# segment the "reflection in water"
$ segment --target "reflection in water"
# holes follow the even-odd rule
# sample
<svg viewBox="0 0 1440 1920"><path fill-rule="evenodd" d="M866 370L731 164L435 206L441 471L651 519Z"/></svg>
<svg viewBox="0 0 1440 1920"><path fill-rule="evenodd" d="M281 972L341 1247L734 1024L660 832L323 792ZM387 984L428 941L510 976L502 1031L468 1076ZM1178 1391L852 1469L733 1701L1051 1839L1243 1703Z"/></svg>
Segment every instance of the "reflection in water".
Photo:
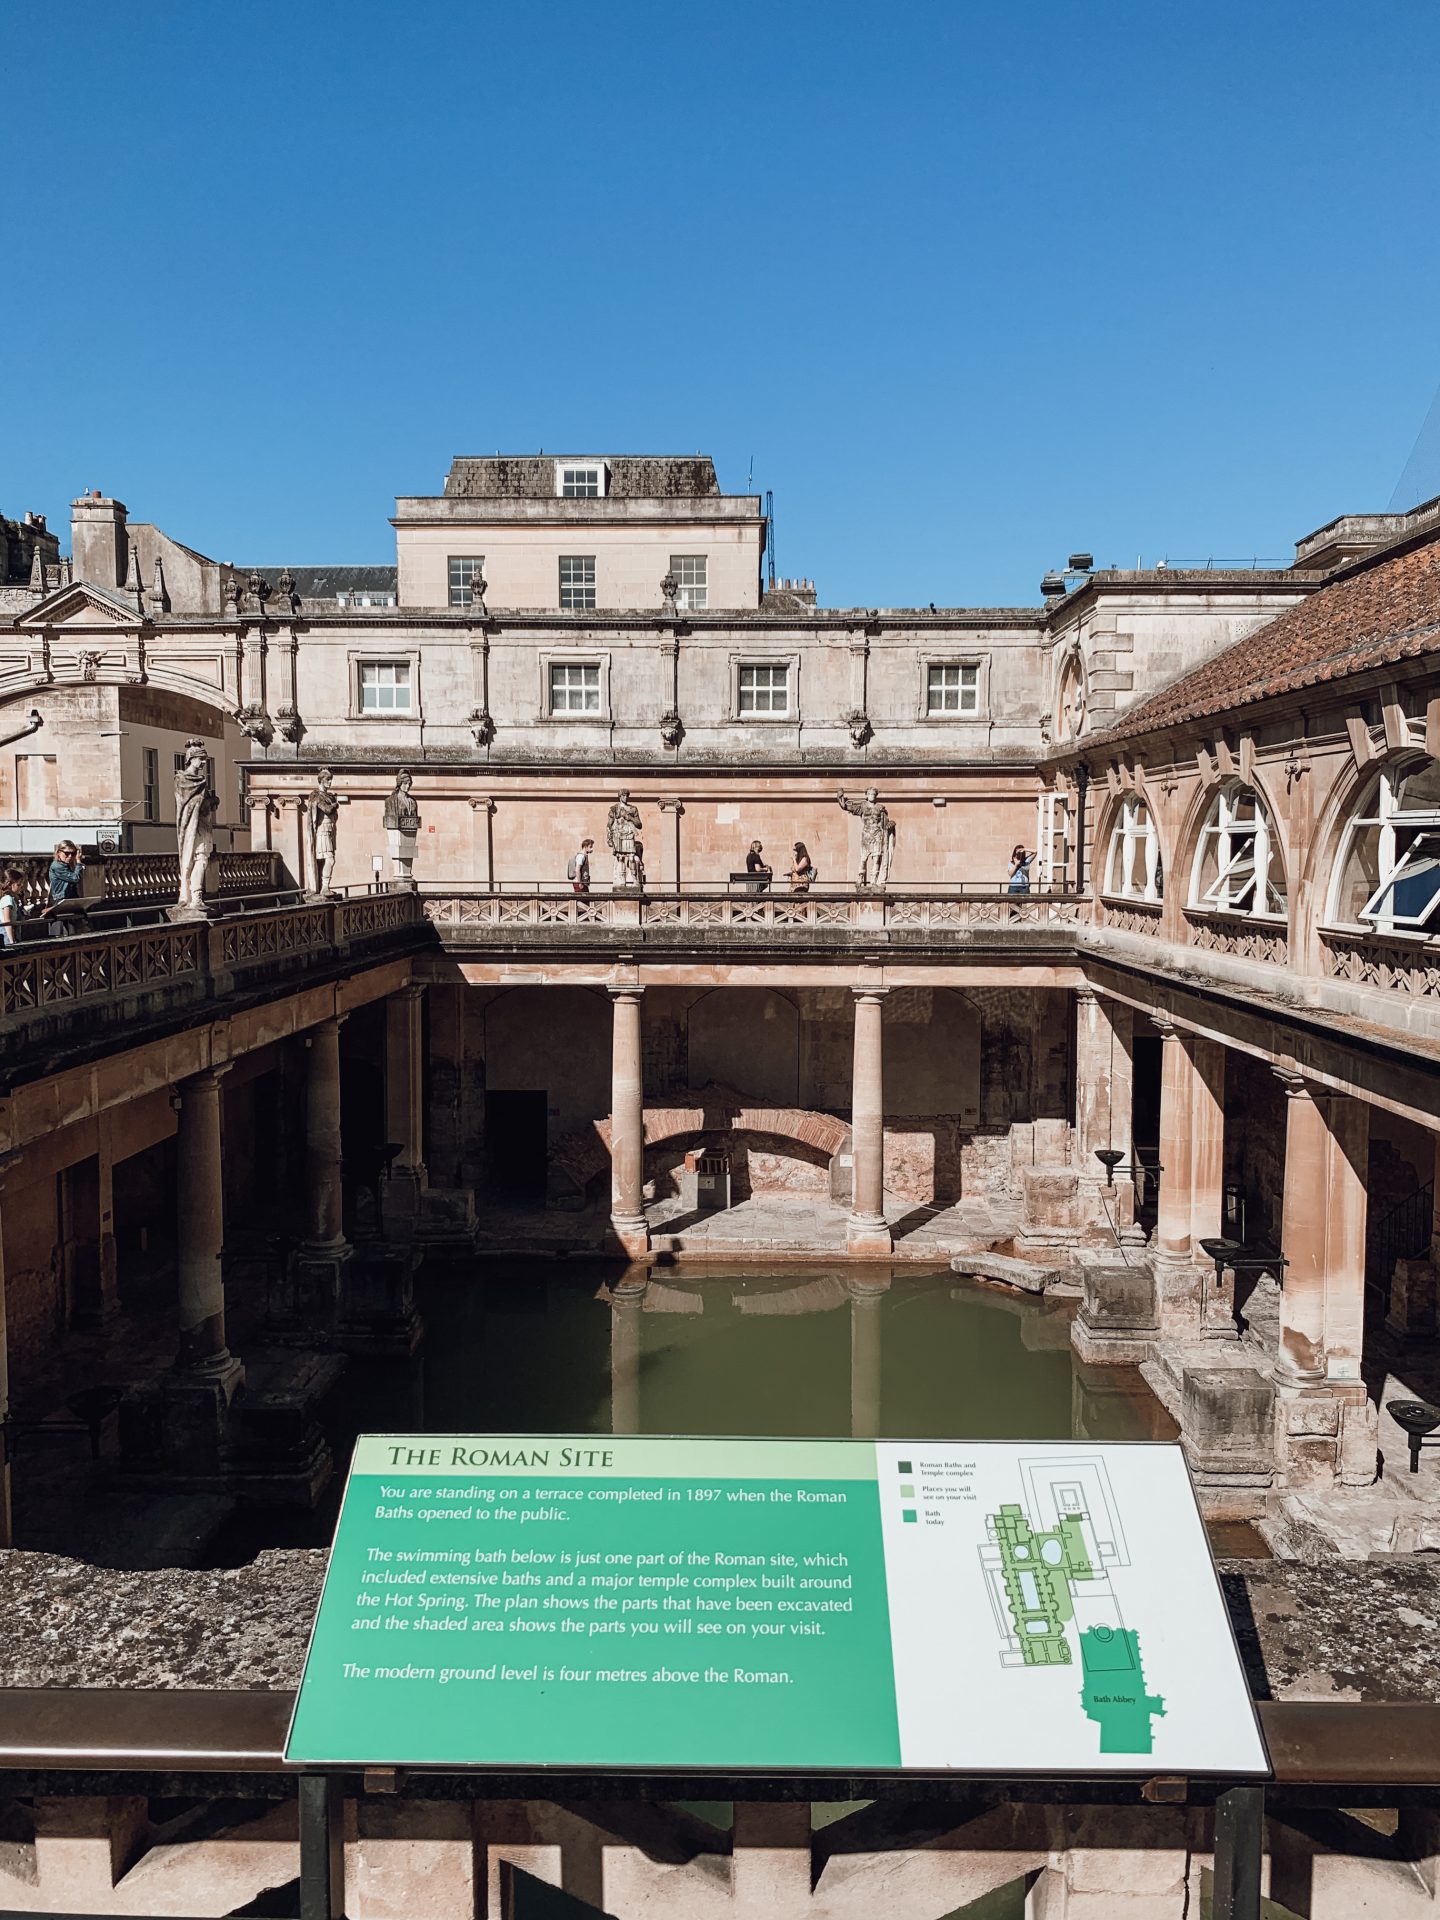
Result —
<svg viewBox="0 0 1440 1920"><path fill-rule="evenodd" d="M1069 1348L1070 1306L961 1283L947 1270L796 1266L741 1271L732 1267L618 1268L601 1262L536 1260L438 1265L421 1279L425 1423L430 1431L586 1431L940 1438L1118 1439L1168 1436L1174 1429L1135 1375L1126 1369L1081 1369Z"/></svg>
<svg viewBox="0 0 1440 1920"><path fill-rule="evenodd" d="M329 1544L352 1445L357 1432L588 1432L957 1439L1170 1438L1177 1431L1133 1370L1081 1368L1069 1348L1072 1302L1051 1302L958 1281L950 1271L878 1266L622 1267L611 1261L535 1260L438 1261L421 1274L418 1292L427 1334L412 1360L352 1359L325 1422L338 1471L315 1510L244 1509L207 1547L208 1565L240 1565L267 1547Z"/></svg>

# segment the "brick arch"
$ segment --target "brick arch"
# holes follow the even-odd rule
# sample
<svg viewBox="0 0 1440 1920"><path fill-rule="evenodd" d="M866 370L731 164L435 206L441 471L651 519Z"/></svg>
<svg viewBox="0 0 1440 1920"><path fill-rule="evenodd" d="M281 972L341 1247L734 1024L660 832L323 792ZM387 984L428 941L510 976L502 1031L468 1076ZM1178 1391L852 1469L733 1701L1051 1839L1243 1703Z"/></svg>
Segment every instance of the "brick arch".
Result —
<svg viewBox="0 0 1440 1920"><path fill-rule="evenodd" d="M687 1137L757 1134L795 1143L829 1159L850 1146L850 1123L824 1111L752 1105L730 1089L710 1086L671 1105L647 1107L644 1111L644 1143L647 1148ZM572 1134L555 1143L551 1159L583 1187L610 1164L610 1120L607 1116L582 1133Z"/></svg>

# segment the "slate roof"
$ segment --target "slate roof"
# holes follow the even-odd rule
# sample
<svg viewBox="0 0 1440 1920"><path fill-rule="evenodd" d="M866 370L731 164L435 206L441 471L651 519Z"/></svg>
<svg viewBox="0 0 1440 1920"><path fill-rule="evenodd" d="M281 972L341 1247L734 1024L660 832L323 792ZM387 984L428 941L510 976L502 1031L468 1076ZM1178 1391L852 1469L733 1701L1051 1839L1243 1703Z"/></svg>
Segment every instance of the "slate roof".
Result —
<svg viewBox="0 0 1440 1920"><path fill-rule="evenodd" d="M1440 527L1400 549L1353 563L1330 583L1127 712L1114 725L1075 744L1084 747L1178 728L1252 703L1336 681L1386 665L1440 651Z"/></svg>
<svg viewBox="0 0 1440 1920"><path fill-rule="evenodd" d="M721 490L712 460L705 456L658 456L618 455L602 456L609 471L608 498L676 498L719 497ZM531 456L455 457L445 481L445 498L555 498L555 460L567 460L567 455L541 455ZM576 465L595 457L576 455Z"/></svg>
<svg viewBox="0 0 1440 1920"><path fill-rule="evenodd" d="M291 566L290 570L296 581L296 590L302 599L326 600L335 598L340 592L365 591L395 592L397 587L397 567L393 564ZM274 586L284 568L261 566L256 570ZM247 566L233 569L245 580L252 569Z"/></svg>

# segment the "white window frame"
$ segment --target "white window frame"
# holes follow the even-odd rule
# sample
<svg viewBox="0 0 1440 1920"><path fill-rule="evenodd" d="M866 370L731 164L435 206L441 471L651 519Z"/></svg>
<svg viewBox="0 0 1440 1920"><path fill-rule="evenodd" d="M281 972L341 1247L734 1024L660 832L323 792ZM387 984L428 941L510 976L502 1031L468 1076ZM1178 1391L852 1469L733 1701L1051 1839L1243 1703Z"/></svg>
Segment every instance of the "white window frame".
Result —
<svg viewBox="0 0 1440 1920"><path fill-rule="evenodd" d="M556 497L562 499L602 499L608 496L608 467L604 458L588 457L577 457L566 459L557 459L554 464L554 485ZM577 480L567 481L567 475L578 476L583 474L592 475L595 483L595 492L566 492L567 485L585 484Z"/></svg>
<svg viewBox="0 0 1440 1920"><path fill-rule="evenodd" d="M1041 791L1037 798L1036 846L1039 870L1039 885L1042 890L1063 890L1068 887L1073 853L1071 834L1072 816L1069 795L1065 791L1049 788Z"/></svg>
<svg viewBox="0 0 1440 1920"><path fill-rule="evenodd" d="M1401 797L1405 781L1422 768L1412 761L1402 767L1383 767L1376 782L1366 790L1341 839L1332 871L1327 924L1385 936L1396 934L1429 942L1440 940L1440 934L1426 932L1425 923L1440 905L1440 895L1432 895L1421 913L1397 914L1385 911L1397 881L1413 876L1425 852L1426 842L1440 839L1440 804L1403 806ZM1379 879L1353 921L1343 918L1340 896L1358 838L1372 830L1376 835L1376 866Z"/></svg>
<svg viewBox="0 0 1440 1920"><path fill-rule="evenodd" d="M447 603L452 609L473 606L473 579L477 572L484 579L485 555L447 555ZM453 573L457 567L470 569L469 575L457 585Z"/></svg>
<svg viewBox="0 0 1440 1920"><path fill-rule="evenodd" d="M611 661L609 653L597 651L576 652L555 647L538 653L537 717L544 724L590 726L611 724L610 695L610 677ZM551 669L559 666L598 667L600 704L597 710L551 710Z"/></svg>
<svg viewBox="0 0 1440 1920"><path fill-rule="evenodd" d="M799 713L798 660L794 655L781 657L769 656L735 656L732 660L732 718L744 724L795 724ZM745 675L758 669L784 674L786 705L784 709L756 709L743 707L743 682Z"/></svg>
<svg viewBox="0 0 1440 1920"><path fill-rule="evenodd" d="M1288 898L1272 877L1274 828L1265 800L1257 788L1234 780L1221 786L1212 802L1195 848L1188 912L1213 912L1283 923L1288 918ZM1201 871L1210 840L1216 843L1216 876L1201 890ZM1242 802L1253 809L1252 817L1243 817L1239 811Z"/></svg>
<svg viewBox="0 0 1440 1920"><path fill-rule="evenodd" d="M669 561L670 572L677 582L676 604L679 609L695 611L706 610L708 605L708 554L671 554ZM686 579L687 570L693 575L698 568L698 577Z"/></svg>
<svg viewBox="0 0 1440 1920"><path fill-rule="evenodd" d="M1163 899L1163 869L1158 832L1151 809L1144 795L1134 791L1123 794L1112 823L1106 857L1105 894L1111 898L1157 904Z"/></svg>
<svg viewBox="0 0 1440 1920"><path fill-rule="evenodd" d="M603 677L602 665L598 659L552 659L547 668L547 704L550 718L568 719L575 716L593 718L598 717L602 711ZM571 704L568 696L576 691L587 697L593 691L593 706L585 698L580 705ZM562 692L567 696L563 703L557 703L557 692ZM564 677L564 688L557 687L557 677ZM593 675L593 689L584 676ZM572 685L571 676L583 676Z"/></svg>
<svg viewBox="0 0 1440 1920"><path fill-rule="evenodd" d="M389 652L356 651L349 654L350 719L355 721L393 723L415 723L423 719L420 680L420 659L417 651L408 649ZM406 668L411 701L408 707L382 708L363 705L363 670L377 667Z"/></svg>
<svg viewBox="0 0 1440 1920"><path fill-rule="evenodd" d="M597 610L597 555L593 554L562 554L557 556L557 584L559 610L563 612L589 612ZM572 582L568 586L564 578L565 567L588 563L589 571L588 591L591 597L587 606L567 605L565 597L567 593L587 591L587 583L581 582L578 587Z"/></svg>
<svg viewBox="0 0 1440 1920"><path fill-rule="evenodd" d="M925 717L931 720L966 720L978 718L981 713L983 686L983 668L980 660L961 658L935 658L926 660L923 670L924 678L923 698ZM934 687L933 677L954 674L961 676L956 688ZM934 696L937 691L942 694L952 690L962 697L957 705L936 704ZM972 697L970 704L965 704L964 696L968 692ZM971 677L967 686L964 677L968 673Z"/></svg>

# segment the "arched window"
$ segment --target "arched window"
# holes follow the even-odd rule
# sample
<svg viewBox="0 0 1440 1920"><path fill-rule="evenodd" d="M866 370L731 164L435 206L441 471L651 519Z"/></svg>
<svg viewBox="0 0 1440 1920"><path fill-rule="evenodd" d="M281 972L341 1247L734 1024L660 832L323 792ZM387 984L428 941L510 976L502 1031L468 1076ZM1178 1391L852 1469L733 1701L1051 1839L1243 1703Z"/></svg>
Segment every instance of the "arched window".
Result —
<svg viewBox="0 0 1440 1920"><path fill-rule="evenodd" d="M1163 891L1163 875L1158 835L1147 803L1138 793L1125 794L1117 811L1111 833L1107 860L1105 892L1122 898L1159 901Z"/></svg>
<svg viewBox="0 0 1440 1920"><path fill-rule="evenodd" d="M1077 737L1083 729L1086 715L1086 692L1083 660L1078 652L1071 654L1062 667L1057 693L1056 722L1056 739L1063 741Z"/></svg>
<svg viewBox="0 0 1440 1920"><path fill-rule="evenodd" d="M1280 919L1286 916L1286 891L1283 862L1269 815L1255 790L1238 782L1226 782L1216 794L1199 839L1192 876L1190 910Z"/></svg>
<svg viewBox="0 0 1440 1920"><path fill-rule="evenodd" d="M1405 771L1385 769L1368 789L1342 840L1337 865L1337 878L1331 904L1331 920L1383 933L1440 934L1440 763L1432 760Z"/></svg>

